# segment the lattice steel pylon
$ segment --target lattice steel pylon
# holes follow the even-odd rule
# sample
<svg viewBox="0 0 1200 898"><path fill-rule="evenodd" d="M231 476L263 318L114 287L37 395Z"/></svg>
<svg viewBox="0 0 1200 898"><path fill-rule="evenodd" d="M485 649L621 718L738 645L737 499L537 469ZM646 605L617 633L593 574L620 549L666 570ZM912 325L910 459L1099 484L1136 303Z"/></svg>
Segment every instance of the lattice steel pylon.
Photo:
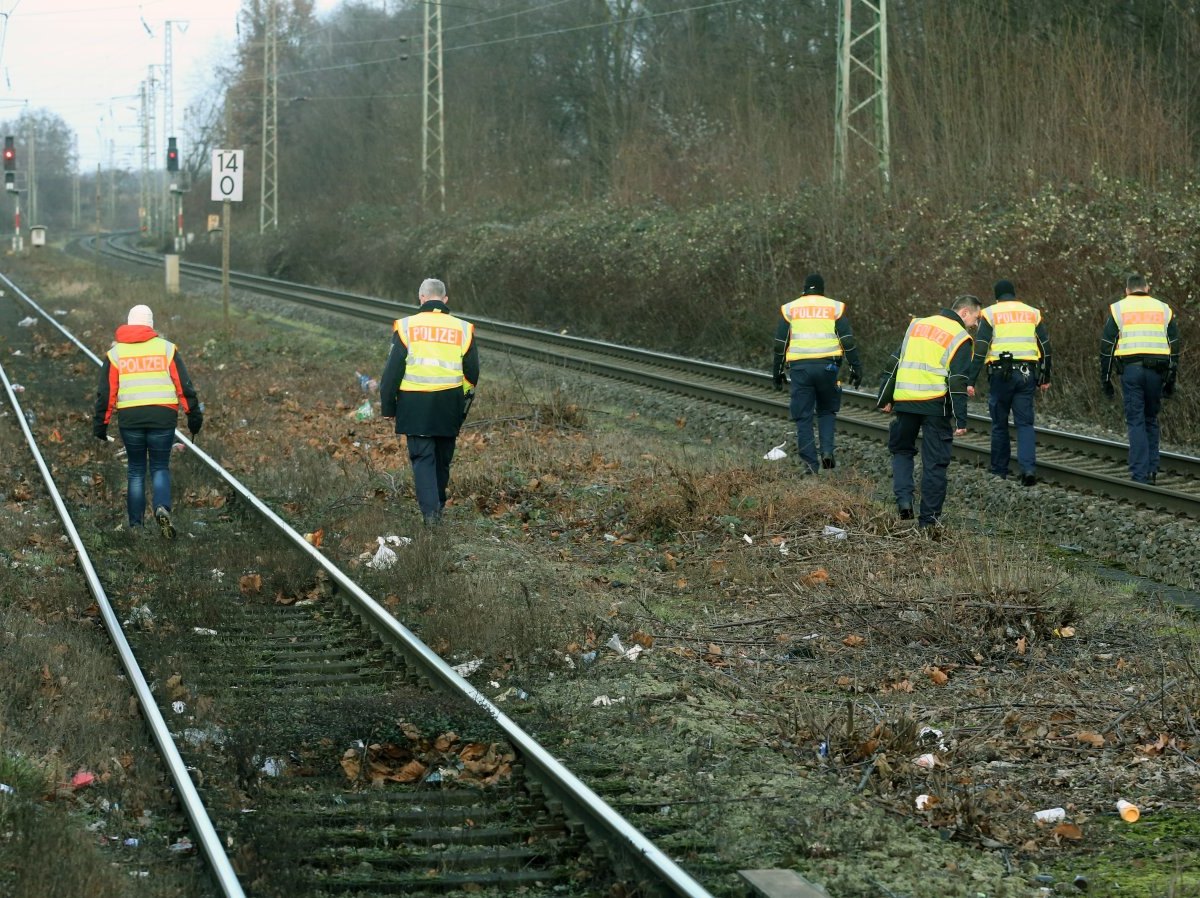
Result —
<svg viewBox="0 0 1200 898"><path fill-rule="evenodd" d="M147 151L151 159L158 160L156 116L157 104L157 83L155 77L155 67L152 63L148 68L146 83L148 101L146 107L146 123L143 131L146 136ZM158 162L149 168L146 209L148 234L158 235L161 222L162 210L158 201L159 193L158 189L161 179L161 172Z"/></svg>
<svg viewBox="0 0 1200 898"><path fill-rule="evenodd" d="M837 38L838 71L835 105L834 180L838 186L844 185L851 168L852 138L858 138L870 148L884 188L888 188L891 182L887 32L887 0L838 0L839 12Z"/></svg>
<svg viewBox="0 0 1200 898"><path fill-rule="evenodd" d="M262 161L260 185L260 235L269 229L278 230L278 165L277 142L278 108L277 15L277 0L267 0L267 19L263 40L264 46L262 114Z"/></svg>
<svg viewBox="0 0 1200 898"><path fill-rule="evenodd" d="M427 0L424 11L424 39L423 94L422 111L423 119L422 142L422 203L428 209L433 190L437 192L440 211L445 212L445 173L442 34L441 0Z"/></svg>
<svg viewBox="0 0 1200 898"><path fill-rule="evenodd" d="M140 234L145 235L150 232L150 180L152 168L151 145L151 136L153 125L153 102L149 81L143 81L141 88L141 166L139 208L139 226Z"/></svg>

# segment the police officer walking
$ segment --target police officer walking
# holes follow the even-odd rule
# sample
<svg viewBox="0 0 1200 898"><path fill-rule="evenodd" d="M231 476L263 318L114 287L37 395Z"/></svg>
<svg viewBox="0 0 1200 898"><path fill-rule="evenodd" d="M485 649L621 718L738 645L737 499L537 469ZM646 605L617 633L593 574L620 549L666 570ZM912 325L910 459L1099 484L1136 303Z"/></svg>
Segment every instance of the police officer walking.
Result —
<svg viewBox="0 0 1200 898"><path fill-rule="evenodd" d="M965 294L935 315L911 320L900 348L893 355L893 364L877 398L877 406L886 412L894 412L889 431L888 449L892 457L893 489L901 519L913 519L914 467L917 434L921 434L922 478L918 524L922 529L938 525L947 490L947 470L951 459L953 438L967 433L967 384L972 355L972 339L968 331L977 324L982 306L978 298Z"/></svg>
<svg viewBox="0 0 1200 898"><path fill-rule="evenodd" d="M380 381L381 411L384 418L395 418L395 433L405 435L419 508L426 524L438 523L446 503L449 474L458 435L479 376L479 356L474 340L474 325L450 314L445 283L432 278L424 280L419 289L419 308L416 314L395 321L390 352Z"/></svg>
<svg viewBox="0 0 1200 898"><path fill-rule="evenodd" d="M813 436L813 419L816 412L821 468L835 468L835 417L841 406L839 371L844 359L850 366L849 384L855 388L861 383L862 367L850 324L845 315L845 303L825 297L823 277L814 272L805 279L801 297L781 306L782 318L777 326L774 345L773 380L776 390L782 390L787 369L791 377L790 417L795 421L798 453L808 472L817 472L818 458Z"/></svg>
<svg viewBox="0 0 1200 898"><path fill-rule="evenodd" d="M155 519L164 538L174 539L177 533L171 518L172 500L169 468L178 413L184 411L191 435L200 432L204 416L194 387L175 345L155 332L152 311L147 305L136 305L129 310L127 323L116 328L114 341L104 359L97 387L92 430L98 440L107 441L108 426L115 411L118 417L119 432L127 452L127 524L131 533L141 533L146 505L147 467L150 475Z"/></svg>
<svg viewBox="0 0 1200 898"><path fill-rule="evenodd" d="M1101 386L1106 396L1112 398L1116 391L1110 379L1114 365L1121 380L1123 402L1128 434L1130 474L1132 481L1151 484L1156 482L1159 463L1159 428L1158 417L1162 398L1174 395L1179 364L1180 346L1179 330L1171 308L1164 302L1150 295L1146 279L1137 273L1127 276L1124 298L1111 304L1102 334L1100 346L1100 372Z"/></svg>
<svg viewBox="0 0 1200 898"><path fill-rule="evenodd" d="M1036 392L1049 389L1051 360L1049 338L1040 310L1016 299L1016 292L1011 280L998 280L994 286L995 303L984 309L974 340L974 355L968 377L968 396L974 396L974 384L983 368L988 370L988 408L992 424L990 464L991 474L1004 479L1008 478L1011 449L1008 431L1010 412L1017 435L1017 458L1022 483L1029 487L1036 483L1036 446L1034 426L1034 401Z"/></svg>

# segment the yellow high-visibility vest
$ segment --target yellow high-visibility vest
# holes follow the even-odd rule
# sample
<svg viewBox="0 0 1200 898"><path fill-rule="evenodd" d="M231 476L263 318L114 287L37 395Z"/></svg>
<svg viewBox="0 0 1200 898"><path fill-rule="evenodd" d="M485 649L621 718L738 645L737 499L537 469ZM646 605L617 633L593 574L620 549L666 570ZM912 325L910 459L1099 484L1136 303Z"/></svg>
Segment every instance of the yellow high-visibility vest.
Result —
<svg viewBox="0 0 1200 898"><path fill-rule="evenodd" d="M935 399L946 395L948 391L949 364L955 353L964 342L972 340L969 333L960 323L940 315L912 320L903 341L893 397L894 401L909 401Z"/></svg>
<svg viewBox="0 0 1200 898"><path fill-rule="evenodd" d="M158 336L144 342L132 343L114 342L107 354L110 363L119 373L116 409L120 409L140 406L155 405L178 407L178 395L169 369L176 350L175 345Z"/></svg>
<svg viewBox="0 0 1200 898"><path fill-rule="evenodd" d="M1037 361L1041 355L1036 336L1036 328L1042 317L1039 310L1025 303L1014 300L1003 300L983 309L982 315L993 327L993 336L985 362L989 364L997 361L1001 352L1009 352L1017 361Z"/></svg>
<svg viewBox="0 0 1200 898"><path fill-rule="evenodd" d="M463 371L463 357L471 345L474 329L473 325L449 314L438 311L425 311L396 321L393 326L408 350L405 370L400 386L400 391L419 392L430 392L457 388L466 389Z"/></svg>
<svg viewBox="0 0 1200 898"><path fill-rule="evenodd" d="M1147 295L1130 295L1111 305L1110 310L1119 330L1119 336L1115 351L1115 356L1146 355L1170 355L1170 346L1167 334L1167 327L1172 317L1172 311L1166 303Z"/></svg>
<svg viewBox="0 0 1200 898"><path fill-rule="evenodd" d="M786 352L786 362L816 358L841 357L843 352L836 330L836 321L845 311L845 303L811 293L781 306L781 313L790 323L790 334Z"/></svg>

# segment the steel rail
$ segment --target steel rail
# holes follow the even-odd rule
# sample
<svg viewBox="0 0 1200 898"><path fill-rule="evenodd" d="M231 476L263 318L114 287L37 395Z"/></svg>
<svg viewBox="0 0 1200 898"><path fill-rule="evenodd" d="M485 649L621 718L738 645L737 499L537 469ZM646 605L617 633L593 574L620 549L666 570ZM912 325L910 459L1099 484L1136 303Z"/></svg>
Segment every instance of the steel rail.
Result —
<svg viewBox="0 0 1200 898"><path fill-rule="evenodd" d="M216 460L177 430L176 434L193 455L236 492L241 499L284 534L288 541L325 571L344 592L340 593L357 615L423 677L469 699L496 722L538 780L582 823L591 837L614 849L638 871L651 876L651 892L665 888L671 894L693 898L712 898L709 892L548 752L542 746L387 611L379 603ZM24 301L66 335L67 331L2 273L0 277ZM97 356L87 351L92 360L99 363ZM70 339L78 346L83 346L71 335Z"/></svg>
<svg viewBox="0 0 1200 898"><path fill-rule="evenodd" d="M107 631L136 695L139 706L177 792L182 806L223 895L227 898L244 898L244 892L182 757L172 738L169 728L158 707L152 691L139 666L106 593L36 441L5 369L0 363L0 379L48 493L73 546L90 592L98 606Z"/></svg>
<svg viewBox="0 0 1200 898"><path fill-rule="evenodd" d="M634 382L665 391L723 403L769 415L786 415L787 401L770 398L771 379L768 373L597 340L583 338L471 315L462 316L483 328L477 338L481 344L563 365ZM1200 458L1170 451L1161 453L1160 471L1197 488L1198 494L1166 485L1137 484L1120 476L1084 471L1067 461L1042 455L1038 467L1042 479L1078 489L1190 516L1200 516ZM399 310L416 309L415 304L233 272L230 277L239 287L367 320L390 322ZM1124 465L1129 446L1119 441L1038 426L1034 428L1039 447ZM886 433L883 415L874 411L875 394L860 390L844 389L842 398L866 419L858 420L844 409L837 422L847 431L875 439ZM158 265L159 257L124 247L110 240L103 251L142 265ZM990 462L990 450L970 436L955 443L976 465ZM194 263L181 263L181 270L204 280L220 279L219 269ZM986 415L970 414L968 419L990 431L991 421Z"/></svg>

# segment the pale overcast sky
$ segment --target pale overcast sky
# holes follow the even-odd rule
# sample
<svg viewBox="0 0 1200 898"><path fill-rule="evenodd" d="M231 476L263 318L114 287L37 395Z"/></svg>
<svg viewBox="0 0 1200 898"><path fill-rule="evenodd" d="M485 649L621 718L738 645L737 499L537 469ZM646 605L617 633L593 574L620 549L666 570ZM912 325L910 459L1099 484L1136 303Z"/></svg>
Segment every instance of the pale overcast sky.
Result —
<svg viewBox="0 0 1200 898"><path fill-rule="evenodd" d="M117 167L140 170L140 87L154 64L156 77L161 79L166 21L174 21L172 40L174 133L184 137L184 112L192 101L214 89L214 67L230 63L237 38L236 26L241 0L0 0L0 119L14 121L24 108L49 110L62 118L77 134L81 171L94 171L98 163L108 168L111 142ZM161 97L158 109L158 155L165 155ZM316 0L319 16L340 5L338 0ZM152 163L161 167L163 160L155 158Z"/></svg>

